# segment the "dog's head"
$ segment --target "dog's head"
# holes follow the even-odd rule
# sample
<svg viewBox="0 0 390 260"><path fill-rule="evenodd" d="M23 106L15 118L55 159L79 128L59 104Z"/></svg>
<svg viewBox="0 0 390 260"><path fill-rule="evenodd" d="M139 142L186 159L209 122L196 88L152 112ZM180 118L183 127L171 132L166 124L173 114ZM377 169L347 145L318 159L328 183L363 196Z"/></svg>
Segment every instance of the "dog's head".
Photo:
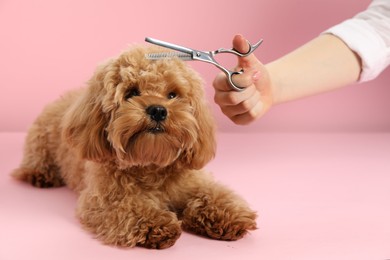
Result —
<svg viewBox="0 0 390 260"><path fill-rule="evenodd" d="M134 47L117 58L109 61L97 69L86 90L69 109L65 115L63 122L63 136L71 145L77 149L83 158L99 162L110 161L117 162L119 167L124 168L135 166L140 167L154 166L161 167L175 164L182 167L197 169L202 168L215 154L214 123L204 97L203 82L199 76L183 62L177 59L151 61L145 58L146 53L162 51L155 47Z"/></svg>

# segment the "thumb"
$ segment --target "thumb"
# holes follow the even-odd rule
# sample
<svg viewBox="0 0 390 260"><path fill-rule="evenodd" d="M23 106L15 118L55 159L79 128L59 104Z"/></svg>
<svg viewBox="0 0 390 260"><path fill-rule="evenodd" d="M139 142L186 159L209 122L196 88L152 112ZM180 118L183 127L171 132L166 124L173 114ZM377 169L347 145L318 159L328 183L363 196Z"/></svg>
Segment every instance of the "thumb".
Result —
<svg viewBox="0 0 390 260"><path fill-rule="evenodd" d="M242 35L236 35L233 39L233 48L237 51L244 54L248 52L249 52L250 48L249 43ZM258 61L253 53L245 57L238 57L238 63L237 67L239 67L243 68L243 69L252 67Z"/></svg>

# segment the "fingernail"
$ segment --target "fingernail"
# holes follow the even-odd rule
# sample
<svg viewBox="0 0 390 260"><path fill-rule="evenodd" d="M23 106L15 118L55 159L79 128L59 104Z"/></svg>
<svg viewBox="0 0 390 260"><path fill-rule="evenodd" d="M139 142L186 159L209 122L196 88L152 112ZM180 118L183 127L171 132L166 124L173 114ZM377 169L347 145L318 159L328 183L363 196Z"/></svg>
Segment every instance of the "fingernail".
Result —
<svg viewBox="0 0 390 260"><path fill-rule="evenodd" d="M252 77L253 81L258 81L256 80L260 79L260 72L258 71L256 71L253 75Z"/></svg>

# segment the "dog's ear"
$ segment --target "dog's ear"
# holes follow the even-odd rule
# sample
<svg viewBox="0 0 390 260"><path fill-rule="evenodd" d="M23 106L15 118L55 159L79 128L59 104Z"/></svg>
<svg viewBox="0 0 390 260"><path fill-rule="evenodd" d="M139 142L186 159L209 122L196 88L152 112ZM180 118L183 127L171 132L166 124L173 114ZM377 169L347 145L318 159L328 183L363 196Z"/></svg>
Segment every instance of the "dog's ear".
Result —
<svg viewBox="0 0 390 260"><path fill-rule="evenodd" d="M198 140L190 150L186 152L189 157L190 161L190 165L195 169L200 169L204 167L210 160L214 158L216 150L215 129L215 122L210 109L204 97L203 88L203 81L199 79L200 80L192 80L193 89L197 92L192 99L193 112L198 124Z"/></svg>
<svg viewBox="0 0 390 260"><path fill-rule="evenodd" d="M114 106L113 98L117 82L118 68L112 60L106 64L98 68L93 76L88 83L88 87L80 92L73 95L79 95L65 114L62 123L62 136L70 145L78 150L80 156L84 159L99 161L105 160L112 157L112 150L108 141L105 129L110 119L110 113Z"/></svg>

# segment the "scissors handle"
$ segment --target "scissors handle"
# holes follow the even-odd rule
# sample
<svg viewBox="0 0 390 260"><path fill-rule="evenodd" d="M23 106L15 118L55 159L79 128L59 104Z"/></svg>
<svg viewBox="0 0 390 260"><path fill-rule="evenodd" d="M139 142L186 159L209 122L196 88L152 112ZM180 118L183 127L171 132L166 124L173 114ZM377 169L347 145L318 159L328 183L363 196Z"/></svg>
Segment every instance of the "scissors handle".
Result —
<svg viewBox="0 0 390 260"><path fill-rule="evenodd" d="M249 48L248 52L244 53L242 53L234 49L229 49L221 48L211 53L214 55L221 53L226 53L233 54L240 57L244 57L248 56L254 52L261 44L263 41L262 39L256 43L252 45L249 41L247 41ZM231 71L218 64L213 64L215 65L224 72L227 77L229 85L232 88L236 91L243 91L245 88L237 86L233 81L233 75L239 75L243 73L244 72L243 70L236 72L238 71Z"/></svg>
<svg viewBox="0 0 390 260"><path fill-rule="evenodd" d="M235 48L229 49L221 48L215 51L214 50L214 54L224 53L228 53L236 55L240 57L244 57L248 56L254 52L261 44L263 41L262 39L256 43L252 45L249 41L247 41L249 48L248 52L244 53L242 53L234 49Z"/></svg>
<svg viewBox="0 0 390 260"><path fill-rule="evenodd" d="M236 91L240 92L246 89L244 87L240 87L233 82L233 75L239 75L243 73L244 72L243 70L236 72L238 71L231 71L224 68L222 69L221 69L225 74L227 76L228 82L231 88Z"/></svg>
<svg viewBox="0 0 390 260"><path fill-rule="evenodd" d="M243 73L244 71L243 70L236 72L238 71L232 71L226 68L216 61L214 57L217 51L210 51L206 52L202 51L197 51L193 56L193 60L196 60L212 64L221 70L226 76L228 80L228 82L231 88L236 91L243 91L245 88L235 85L233 81L233 75L238 75Z"/></svg>

